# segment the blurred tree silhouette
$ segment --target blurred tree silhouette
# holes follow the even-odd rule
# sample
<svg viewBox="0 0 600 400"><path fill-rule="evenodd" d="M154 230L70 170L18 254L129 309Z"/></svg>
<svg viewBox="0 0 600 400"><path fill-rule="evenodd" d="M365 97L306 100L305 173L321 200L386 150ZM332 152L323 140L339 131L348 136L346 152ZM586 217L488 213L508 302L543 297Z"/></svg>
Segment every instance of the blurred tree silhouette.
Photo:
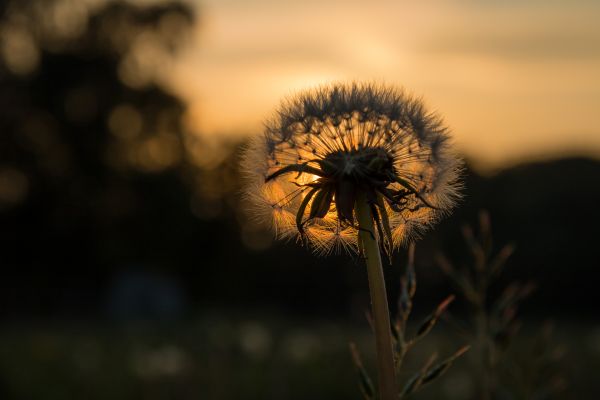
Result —
<svg viewBox="0 0 600 400"><path fill-rule="evenodd" d="M332 289L326 281L337 281L340 291L347 283L336 278L349 260L329 261L322 286L314 285L313 268L323 268L320 263L306 269L310 255L301 249L278 246L282 258L291 258L287 269L281 269L273 254L255 254L248 250L268 247L271 238L246 225L240 227L236 192L238 181L236 150L224 158L215 156L215 145L189 134L180 123L185 106L161 87L161 74L172 60L196 18L190 9L177 2L138 6L125 2L86 2L67 0L22 2L16 0L2 3L0 58L1 104L3 111L0 121L0 230L1 262L6 273L0 287L0 305L13 316L97 315L111 280L118 272L131 267L146 270L160 268L185 279L185 286L198 298L221 304L243 300L273 304L273 298L301 310L321 303L318 295L298 305L298 294ZM348 296L338 296L328 309L338 309ZM238 149L239 143L218 143L222 148Z"/></svg>
<svg viewBox="0 0 600 400"><path fill-rule="evenodd" d="M192 9L178 2L138 6L125 2L95 3L75 0L3 1L0 23L0 108L0 202L2 261L4 267L33 281L32 302L42 287L57 279L69 280L67 272L79 268L93 274L94 265L106 265L124 258L157 257L162 245L169 237L157 237L157 227L167 230L189 216L188 188L184 185L193 167L185 159L181 121L184 105L160 86L160 71L171 62L195 19ZM28 304L27 294L20 292L19 303ZM15 287L14 282L5 282L8 291Z"/></svg>

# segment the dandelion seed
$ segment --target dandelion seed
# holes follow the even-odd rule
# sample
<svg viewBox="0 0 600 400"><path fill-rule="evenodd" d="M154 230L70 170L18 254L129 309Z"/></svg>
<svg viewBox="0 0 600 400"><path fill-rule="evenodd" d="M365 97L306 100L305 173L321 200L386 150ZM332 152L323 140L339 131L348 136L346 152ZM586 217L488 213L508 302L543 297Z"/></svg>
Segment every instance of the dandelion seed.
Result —
<svg viewBox="0 0 600 400"><path fill-rule="evenodd" d="M398 90L378 85L353 83L324 86L301 94L283 103L271 120L266 123L265 134L252 142L246 154L243 167L252 182L247 193L258 218L270 221L279 237L301 239L319 253L327 253L358 248L355 203L358 192L366 193L376 227L375 235L389 252L422 232L452 208L459 196L460 183L457 179L460 164L451 147L447 129L435 114L426 112L422 102Z"/></svg>

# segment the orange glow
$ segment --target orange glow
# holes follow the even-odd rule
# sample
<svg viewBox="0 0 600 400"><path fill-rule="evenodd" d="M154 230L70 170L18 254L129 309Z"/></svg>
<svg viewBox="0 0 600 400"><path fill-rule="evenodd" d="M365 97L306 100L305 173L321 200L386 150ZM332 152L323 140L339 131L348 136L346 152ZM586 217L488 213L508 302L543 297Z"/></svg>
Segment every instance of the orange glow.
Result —
<svg viewBox="0 0 600 400"><path fill-rule="evenodd" d="M400 246L426 229L455 204L460 186L457 181L458 162L449 143L446 128L424 108L421 103L390 87L367 85L337 85L306 92L299 97L286 102L277 112L278 117L268 123L265 135L252 141L244 155L242 168L248 179L247 198L253 206L254 217L272 226L280 238L306 240L316 253L327 254L332 251L358 249L354 204L359 193L370 193L377 209L373 216L381 213L386 229L380 228L376 235L391 248ZM320 178L318 183L308 185Z"/></svg>
<svg viewBox="0 0 600 400"><path fill-rule="evenodd" d="M291 3L262 0L235 1L205 0L199 4L200 19L195 42L169 71L168 83L189 102L188 126L202 135L250 135L261 131L263 121L282 98L296 91L331 81L372 80L402 85L425 98L429 107L439 111L453 131L459 148L483 168L495 168L521 160L570 153L600 156L600 46L599 3L588 2L550 3L434 1L426 4L392 1L368 5L364 2L328 0Z"/></svg>

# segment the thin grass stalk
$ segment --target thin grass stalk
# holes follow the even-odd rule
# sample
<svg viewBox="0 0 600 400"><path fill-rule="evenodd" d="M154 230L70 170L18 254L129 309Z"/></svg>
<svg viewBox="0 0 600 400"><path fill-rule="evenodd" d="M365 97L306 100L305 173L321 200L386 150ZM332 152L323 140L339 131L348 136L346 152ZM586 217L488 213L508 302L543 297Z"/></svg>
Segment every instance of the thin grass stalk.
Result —
<svg viewBox="0 0 600 400"><path fill-rule="evenodd" d="M359 240L361 241L367 266L373 318L373 327L375 335L379 390L381 400L394 400L398 398L393 355L391 330L387 296L379 245L374 233L375 229L372 214L365 193L358 193L356 204L356 211L359 227Z"/></svg>

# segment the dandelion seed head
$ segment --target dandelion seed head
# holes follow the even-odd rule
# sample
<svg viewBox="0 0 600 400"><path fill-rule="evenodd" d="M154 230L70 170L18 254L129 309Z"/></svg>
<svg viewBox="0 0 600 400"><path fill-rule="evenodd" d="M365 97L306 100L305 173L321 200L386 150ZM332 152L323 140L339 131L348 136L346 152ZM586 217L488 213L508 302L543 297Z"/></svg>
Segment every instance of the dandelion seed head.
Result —
<svg viewBox="0 0 600 400"><path fill-rule="evenodd" d="M438 115L426 111L422 101L395 88L371 84L352 83L328 85L304 92L283 102L272 118L266 122L264 134L252 140L246 152L242 167L247 175L248 186L246 196L253 208L252 214L259 220L271 224L279 238L294 239L308 244L319 254L357 250L357 229L354 212L354 200L358 191L365 191L381 222L386 222L390 233L387 239L391 248L395 248L417 237L453 207L460 195L461 184L458 179L460 163L451 146L449 132Z"/></svg>

